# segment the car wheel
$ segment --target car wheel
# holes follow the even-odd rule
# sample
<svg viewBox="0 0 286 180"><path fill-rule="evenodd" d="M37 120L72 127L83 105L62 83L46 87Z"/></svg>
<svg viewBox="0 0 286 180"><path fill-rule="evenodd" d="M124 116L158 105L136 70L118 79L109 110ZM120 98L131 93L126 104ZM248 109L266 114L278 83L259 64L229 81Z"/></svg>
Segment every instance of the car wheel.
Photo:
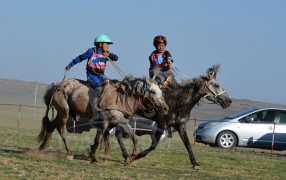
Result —
<svg viewBox="0 0 286 180"><path fill-rule="evenodd" d="M229 131L224 131L220 133L219 134L217 138L217 141L216 142L218 146L224 149L231 149L235 147L237 143L237 138L235 134L233 132Z"/></svg>
<svg viewBox="0 0 286 180"><path fill-rule="evenodd" d="M168 131L166 130L164 130L163 134L161 136L160 140L161 142L165 142L167 140L168 136Z"/></svg>
<svg viewBox="0 0 286 180"><path fill-rule="evenodd" d="M116 131L116 127L113 128L109 130L109 135L112 136L114 135Z"/></svg>

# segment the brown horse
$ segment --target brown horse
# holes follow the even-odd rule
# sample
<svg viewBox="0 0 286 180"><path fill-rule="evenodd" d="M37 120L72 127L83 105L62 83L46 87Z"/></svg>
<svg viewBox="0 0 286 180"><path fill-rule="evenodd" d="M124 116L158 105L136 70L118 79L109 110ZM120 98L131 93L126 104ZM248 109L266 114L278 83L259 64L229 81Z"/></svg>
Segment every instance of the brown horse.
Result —
<svg viewBox="0 0 286 180"><path fill-rule="evenodd" d="M163 113L167 113L168 108L162 96L162 93L159 87L153 80L136 78L129 76L115 88L113 85L107 85L104 89L101 101L101 105L104 109L104 111L93 110L91 101L96 93L94 88L86 86L81 82L74 79L70 79L60 84L50 84L47 89L44 96L44 101L47 106L46 113L42 120L42 128L36 140L41 144L38 150L44 150L49 141L54 130L57 129L64 143L68 155L72 155L72 152L68 146L65 134L66 125L69 115L76 113L82 117L95 120L94 122L98 128L97 134L95 139L95 143L90 154L92 158L92 162L96 161L93 155L97 147L97 140L100 140L101 135L110 121L114 124L123 124L126 122L123 118L130 118L138 108L138 99L143 99L142 102L144 106L148 107L151 105ZM50 107L51 105L56 109L57 113L56 117L51 122L48 116ZM133 86L126 85L126 82L133 82ZM111 115L112 118L106 118L105 115ZM106 101L107 98L111 101ZM97 116L100 118L95 118Z"/></svg>
<svg viewBox="0 0 286 180"><path fill-rule="evenodd" d="M179 132L179 134L188 152L190 160L193 166L193 168L199 170L200 168L199 164L196 162L195 157L192 151L191 144L188 137L186 129L186 122L189 120L191 111L194 106L197 105L202 98L205 97L209 100L219 105L223 108L229 107L232 102L228 95L221 86L216 79L216 74L220 66L216 65L207 70L206 75L200 76L196 78L188 80L179 84L171 86L163 91L163 95L169 107L169 110L167 114L160 113L149 109L149 111L144 110L139 110L135 113L143 117L153 120L157 122L157 130L155 134L151 136L152 140L151 146L147 149L137 154L132 156L130 160L131 162L146 156L150 152L156 148L159 142L161 136L165 128L166 129L172 127ZM104 140L108 142L108 134L105 134ZM105 150L109 152L109 149Z"/></svg>

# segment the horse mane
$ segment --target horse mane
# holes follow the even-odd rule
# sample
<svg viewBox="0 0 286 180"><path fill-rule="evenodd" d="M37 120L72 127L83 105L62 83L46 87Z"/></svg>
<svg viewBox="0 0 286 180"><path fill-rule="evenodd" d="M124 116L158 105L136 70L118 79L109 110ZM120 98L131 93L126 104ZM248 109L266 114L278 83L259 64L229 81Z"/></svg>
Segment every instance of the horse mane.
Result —
<svg viewBox="0 0 286 180"><path fill-rule="evenodd" d="M178 114L182 113L185 114L189 114L192 108L193 107L188 104L196 103L192 105L199 105L199 101L195 102L197 100L193 99L195 94L199 93L200 89L204 86L205 81L209 78L209 74L215 78L216 74L219 70L220 66L219 64L216 64L207 69L206 74L207 75L203 75L190 79L186 80L180 83L173 85L169 86L171 87L165 91L165 96L167 96L166 100L168 101L169 108L171 109Z"/></svg>
<svg viewBox="0 0 286 180"><path fill-rule="evenodd" d="M138 83L143 82L144 80L133 75L130 75L126 76L123 80L121 84L124 86L122 87L121 88L121 89L125 95L131 95L131 96L135 94L137 94L137 89Z"/></svg>

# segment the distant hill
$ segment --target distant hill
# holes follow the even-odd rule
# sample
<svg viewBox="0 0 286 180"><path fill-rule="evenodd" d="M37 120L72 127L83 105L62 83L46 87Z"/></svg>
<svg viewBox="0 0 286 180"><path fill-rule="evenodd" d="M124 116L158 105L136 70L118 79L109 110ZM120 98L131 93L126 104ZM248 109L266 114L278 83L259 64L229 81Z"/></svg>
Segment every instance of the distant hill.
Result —
<svg viewBox="0 0 286 180"><path fill-rule="evenodd" d="M233 99L232 105L228 108L223 110L222 108L215 104L204 103L208 101L204 99L204 102L201 102L199 106L194 108L191 115L192 118L205 119L210 119L228 116L242 111L248 109L255 107L273 107L286 108L286 105L276 104L247 100L237 99ZM0 104L19 104L34 105L34 95L36 83L34 82L29 82L16 80L4 79L0 79ZM48 84L37 83L38 90L37 97L37 106L44 106L42 99L43 95Z"/></svg>
<svg viewBox="0 0 286 180"><path fill-rule="evenodd" d="M13 104L20 104L32 105L34 104L34 100L36 83L34 82L29 82L17 80L4 79L0 79L0 104L6 103ZM46 88L49 85L41 83L37 83L37 90L38 88L37 97L37 105L39 106L43 106L42 98Z"/></svg>

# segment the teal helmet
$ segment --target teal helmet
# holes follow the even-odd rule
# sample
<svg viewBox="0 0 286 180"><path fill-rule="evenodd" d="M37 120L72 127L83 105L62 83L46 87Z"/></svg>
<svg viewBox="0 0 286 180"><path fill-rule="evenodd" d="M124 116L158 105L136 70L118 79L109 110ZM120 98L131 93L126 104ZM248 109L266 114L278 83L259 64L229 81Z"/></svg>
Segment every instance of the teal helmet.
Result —
<svg viewBox="0 0 286 180"><path fill-rule="evenodd" d="M98 35L95 39L94 42L94 45L97 45L99 43L104 43L113 44L113 42L111 42L110 38L106 35L104 34L100 34L102 35Z"/></svg>

